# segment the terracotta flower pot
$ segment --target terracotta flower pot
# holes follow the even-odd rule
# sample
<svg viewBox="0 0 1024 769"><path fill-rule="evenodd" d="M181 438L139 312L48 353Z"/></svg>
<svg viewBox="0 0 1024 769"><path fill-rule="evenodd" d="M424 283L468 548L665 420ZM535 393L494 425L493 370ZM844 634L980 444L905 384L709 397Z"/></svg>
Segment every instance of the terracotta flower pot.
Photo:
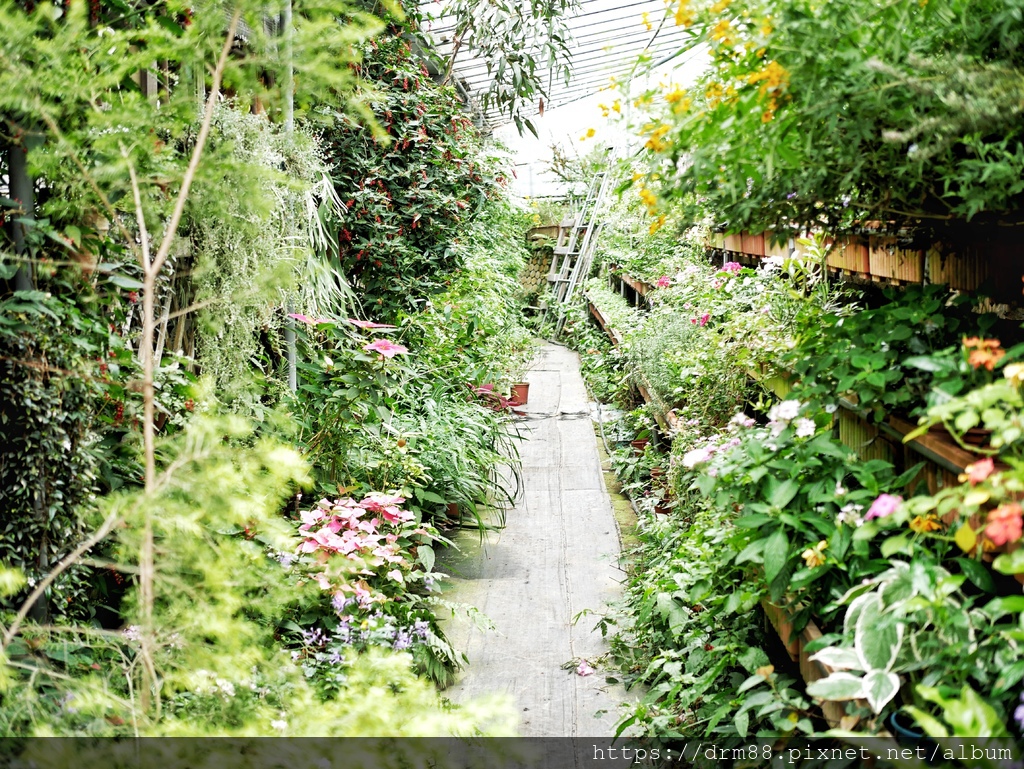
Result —
<svg viewBox="0 0 1024 769"><path fill-rule="evenodd" d="M511 398L512 402L518 405L524 405L528 403L529 383L521 382L520 383L516 383L511 386Z"/></svg>
<svg viewBox="0 0 1024 769"><path fill-rule="evenodd" d="M634 455L638 456L643 454L645 449L649 442L649 439L638 439L630 442Z"/></svg>

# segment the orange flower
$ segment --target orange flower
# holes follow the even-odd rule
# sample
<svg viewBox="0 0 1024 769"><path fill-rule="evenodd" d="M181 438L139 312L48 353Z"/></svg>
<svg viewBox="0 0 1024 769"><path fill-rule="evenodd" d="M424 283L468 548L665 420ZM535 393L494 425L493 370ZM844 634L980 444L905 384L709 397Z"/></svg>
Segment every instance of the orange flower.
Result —
<svg viewBox="0 0 1024 769"><path fill-rule="evenodd" d="M1006 354L998 339L981 339L977 337L964 337L963 342L964 347L969 351L968 362L974 369L984 368L989 371L993 371L995 366Z"/></svg>
<svg viewBox="0 0 1024 769"><path fill-rule="evenodd" d="M918 515L909 524L909 528L915 532L920 533L925 533L940 530L943 526L936 519L930 516L922 516Z"/></svg>
<svg viewBox="0 0 1024 769"><path fill-rule="evenodd" d="M1024 532L1024 521L1022 517L1024 511L1018 503L1009 503L1001 506L988 513L988 521L985 531L986 537L997 545L1003 545L1009 542L1019 540Z"/></svg>

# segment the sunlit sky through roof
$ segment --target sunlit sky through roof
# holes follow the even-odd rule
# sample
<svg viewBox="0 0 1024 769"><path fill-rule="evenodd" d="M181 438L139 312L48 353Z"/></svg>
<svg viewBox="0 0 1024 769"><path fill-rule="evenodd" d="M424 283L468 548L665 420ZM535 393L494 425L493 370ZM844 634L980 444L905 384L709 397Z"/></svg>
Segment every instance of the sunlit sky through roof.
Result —
<svg viewBox="0 0 1024 769"><path fill-rule="evenodd" d="M514 124L506 122L507 117L491 112L485 116L495 133L513 152L517 175L513 191L521 196L540 197L564 194L564 186L544 171L551 162L551 145L557 145L569 156L589 153L596 145L615 146L620 155L637 147L636 138L602 116L601 103L610 104L618 97L625 113L632 109L631 100L646 89L662 83L688 86L709 62L703 47L682 51L692 44L692 31L673 22L674 2L663 0L580 0L578 12L567 19L573 76L568 84L558 79L551 84L543 116L526 112L540 134L539 140L528 133L520 138ZM454 73L472 97L486 89L490 81L485 61L463 48L455 58ZM423 3L420 9L436 17L420 30L432 41L433 47L444 57L452 50L452 19L443 17L444 2ZM643 52L653 64L653 71L643 74L635 64ZM628 90L601 91L615 75L620 85L628 82ZM581 143L580 138L592 127L596 135Z"/></svg>

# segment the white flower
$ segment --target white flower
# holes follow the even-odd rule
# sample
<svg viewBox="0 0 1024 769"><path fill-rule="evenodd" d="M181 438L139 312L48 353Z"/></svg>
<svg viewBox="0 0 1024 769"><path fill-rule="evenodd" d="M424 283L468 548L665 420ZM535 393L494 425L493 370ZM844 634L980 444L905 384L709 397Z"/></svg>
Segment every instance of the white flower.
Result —
<svg viewBox="0 0 1024 769"><path fill-rule="evenodd" d="M128 640L137 642L141 640L141 628L137 625L131 625L122 630L122 635Z"/></svg>
<svg viewBox="0 0 1024 769"><path fill-rule="evenodd" d="M274 729L282 732L287 729L287 721L282 719L271 721L270 726Z"/></svg>
<svg viewBox="0 0 1024 769"><path fill-rule="evenodd" d="M863 525L864 521L860 514L864 506L853 503L849 503L842 508L836 517L836 521L837 525L849 525L857 527Z"/></svg>
<svg viewBox="0 0 1024 769"><path fill-rule="evenodd" d="M809 437L814 435L816 428L814 421L808 418L800 418L795 421L796 433L796 437Z"/></svg>
<svg viewBox="0 0 1024 769"><path fill-rule="evenodd" d="M837 480L834 493L837 496L842 496L846 494L847 490L842 486L840 481Z"/></svg>
<svg viewBox="0 0 1024 769"><path fill-rule="evenodd" d="M829 414L833 414L837 411L838 407L836 404L829 404L824 407L824 411Z"/></svg>
<svg viewBox="0 0 1024 769"><path fill-rule="evenodd" d="M768 415L771 420L790 421L798 417L801 407L801 402L794 400L787 400L772 407Z"/></svg>
<svg viewBox="0 0 1024 769"><path fill-rule="evenodd" d="M696 465L708 461L711 457L711 451L706 448L698 448L685 453L682 459L683 466L688 469L692 469Z"/></svg>
<svg viewBox="0 0 1024 769"><path fill-rule="evenodd" d="M221 678L217 678L215 684L214 691L219 691L229 698L234 697L236 692L234 686L231 682Z"/></svg>
<svg viewBox="0 0 1024 769"><path fill-rule="evenodd" d="M740 427L748 428L754 426L755 420L751 418L742 412L739 412L734 415L730 421L730 424Z"/></svg>

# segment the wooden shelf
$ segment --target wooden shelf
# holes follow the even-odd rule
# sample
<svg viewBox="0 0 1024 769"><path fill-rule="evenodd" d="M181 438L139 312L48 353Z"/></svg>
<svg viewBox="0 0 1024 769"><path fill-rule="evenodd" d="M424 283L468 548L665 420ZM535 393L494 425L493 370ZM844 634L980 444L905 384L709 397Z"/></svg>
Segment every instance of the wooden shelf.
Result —
<svg viewBox="0 0 1024 769"><path fill-rule="evenodd" d="M625 274L619 274L619 279L624 283L635 291L640 295L646 297L646 295L653 287L647 283L631 277Z"/></svg>
<svg viewBox="0 0 1024 769"><path fill-rule="evenodd" d="M673 410L662 411L660 406L657 402L651 395L649 389L643 384L638 383L637 387L642 397L647 404L653 407L655 417L662 429L666 431L673 432L677 431L679 426L678 418Z"/></svg>
<svg viewBox="0 0 1024 769"><path fill-rule="evenodd" d="M821 638L823 633L811 619L799 634L793 633L793 626L785 609L774 605L765 598L760 601L768 623L775 631L785 647L791 660L798 663L801 676L806 684L822 679L834 672L832 668L817 661L812 661L806 648L811 642ZM832 728L849 728L843 722L850 719L846 715L844 702L826 700L821 702L821 708L824 718ZM869 707L865 700L857 700L858 704L864 707Z"/></svg>
<svg viewBox="0 0 1024 769"><path fill-rule="evenodd" d="M949 439L941 435L926 433L910 441L903 442L906 436L918 427L904 418L890 415L882 422L872 426L948 472L959 474L969 465L977 461L981 456L965 450ZM864 421L870 423L867 419L867 411L846 398L839 398L840 407L855 414Z"/></svg>
<svg viewBox="0 0 1024 769"><path fill-rule="evenodd" d="M614 346L619 346L622 341L621 335L613 328L610 325L598 308L593 302L589 302L589 308L591 313L601 327L609 337Z"/></svg>

